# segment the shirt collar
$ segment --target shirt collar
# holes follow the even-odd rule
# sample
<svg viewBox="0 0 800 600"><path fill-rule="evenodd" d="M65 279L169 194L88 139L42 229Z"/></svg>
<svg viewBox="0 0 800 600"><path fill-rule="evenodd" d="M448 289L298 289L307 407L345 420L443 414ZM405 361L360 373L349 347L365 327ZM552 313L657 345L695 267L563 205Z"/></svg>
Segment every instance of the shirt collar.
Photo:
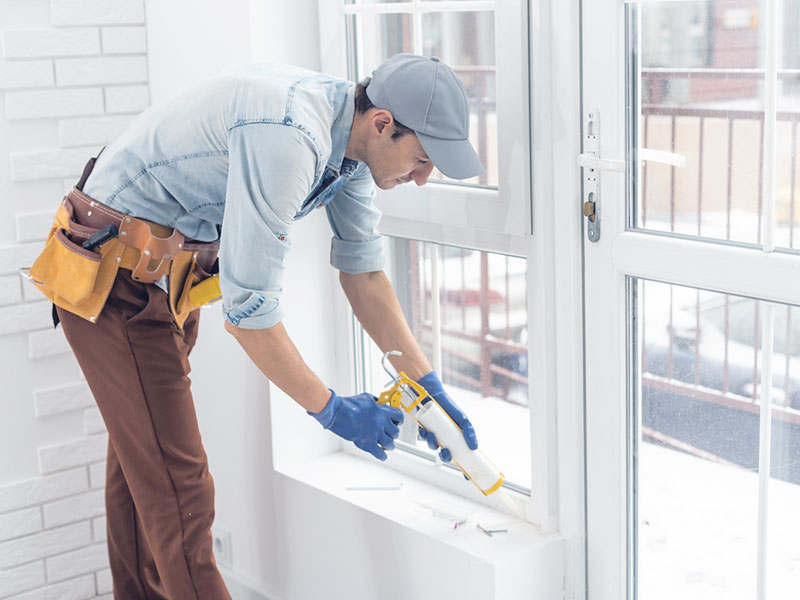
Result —
<svg viewBox="0 0 800 600"><path fill-rule="evenodd" d="M331 153L328 162L329 167L342 175L349 177L355 170L358 165L358 162L344 157L354 117L355 108L354 104L355 88L355 84L349 84L343 100L344 105L340 108L339 112L334 121L331 130L331 136L332 142Z"/></svg>

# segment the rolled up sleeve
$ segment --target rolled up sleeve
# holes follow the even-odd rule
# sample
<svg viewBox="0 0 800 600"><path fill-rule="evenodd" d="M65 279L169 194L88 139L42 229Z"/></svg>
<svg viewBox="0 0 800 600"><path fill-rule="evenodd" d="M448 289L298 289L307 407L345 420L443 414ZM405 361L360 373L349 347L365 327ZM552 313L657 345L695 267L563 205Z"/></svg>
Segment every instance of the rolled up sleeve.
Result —
<svg viewBox="0 0 800 600"><path fill-rule="evenodd" d="M293 217L313 184L317 159L317 151L308 136L296 128L279 123L249 123L232 128L229 132L229 169L219 255L220 281L223 299L222 308L225 318L235 326L248 329L260 329L272 327L281 321L283 313L280 303L285 257L291 246L291 226Z"/></svg>
<svg viewBox="0 0 800 600"><path fill-rule="evenodd" d="M326 207L328 218L333 234L330 259L331 265L342 271L353 274L382 270L384 265L383 246L382 239L378 229L381 213L374 204L375 188L370 172L365 163L361 163L347 183L340 189L335 197Z"/></svg>

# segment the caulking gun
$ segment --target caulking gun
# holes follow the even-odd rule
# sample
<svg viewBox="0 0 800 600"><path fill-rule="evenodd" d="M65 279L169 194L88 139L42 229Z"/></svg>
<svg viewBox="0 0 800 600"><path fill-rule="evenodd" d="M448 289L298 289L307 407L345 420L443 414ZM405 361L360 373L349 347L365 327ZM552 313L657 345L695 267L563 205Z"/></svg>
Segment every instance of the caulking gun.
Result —
<svg viewBox="0 0 800 600"><path fill-rule="evenodd" d="M406 411L420 426L434 434L439 445L450 450L453 462L480 491L487 496L500 489L505 479L502 473L485 455L480 449L472 450L466 444L462 431L443 408L434 400L422 386L401 371L395 377L386 365L386 359L390 356L403 354L398 351L391 351L384 354L382 360L383 367L392 377L391 386L380 394L378 402Z"/></svg>

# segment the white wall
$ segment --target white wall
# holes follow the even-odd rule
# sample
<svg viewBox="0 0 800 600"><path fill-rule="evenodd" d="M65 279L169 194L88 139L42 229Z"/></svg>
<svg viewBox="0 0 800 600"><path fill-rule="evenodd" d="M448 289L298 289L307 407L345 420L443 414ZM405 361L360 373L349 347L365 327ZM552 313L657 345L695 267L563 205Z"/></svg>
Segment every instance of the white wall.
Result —
<svg viewBox="0 0 800 600"><path fill-rule="evenodd" d="M111 590L106 556L103 494L106 435L92 397L59 329L53 331L48 301L16 274L19 267L29 266L39 251L61 197L77 180L87 159L148 104L146 49L143 0L1 0L0 5L0 35L3 39L0 66L0 338L0 377L4 385L0 409L0 598L84 598L104 596Z"/></svg>

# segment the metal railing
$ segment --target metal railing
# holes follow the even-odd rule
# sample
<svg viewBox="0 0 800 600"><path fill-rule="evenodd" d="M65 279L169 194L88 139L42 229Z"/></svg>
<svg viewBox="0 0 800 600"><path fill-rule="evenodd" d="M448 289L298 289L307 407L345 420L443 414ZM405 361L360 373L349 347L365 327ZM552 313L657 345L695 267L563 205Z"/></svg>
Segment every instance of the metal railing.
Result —
<svg viewBox="0 0 800 600"><path fill-rule="evenodd" d="M498 271L490 274L489 253L459 249L459 255L448 260L448 268L460 273L460 285L448 288L443 282L437 292L443 316L440 333L443 361L442 368L444 377L459 382L461 386L478 392L485 397L492 396L508 400L513 384L528 386L527 366L522 373L503 366L501 358L507 361L511 356L519 364L527 364L527 345L518 339L521 329L527 327L527 322L513 322L512 300L525 307L526 298L512 299L511 278L523 274L510 272L508 256ZM429 309L433 296L425 270L431 259L428 245L414 241L410 243L412 297L422 299L421 308L413 302L411 322L416 336L428 345L433 343L433 321ZM476 288L469 285L467 273L469 254L478 254L479 272L479 283ZM502 315L502 326L490 326L492 310ZM490 286L491 279L503 281L501 289L495 289Z"/></svg>
<svg viewBox="0 0 800 600"><path fill-rule="evenodd" d="M693 215L696 222L695 235L703 237L704 191L708 183L704 169L704 152L715 151L723 153L725 165L724 236L717 236L732 241L732 215L738 208L733 192L734 156L750 153L750 164L757 164L758 196L756 200L753 239L760 244L763 199L761 182L763 175L763 143L764 111L723 106L713 107L705 99L702 106L678 106L663 104L643 104L641 118L641 147L650 147L648 137L653 119L668 119L669 134L665 150L676 153L678 133L697 129L696 142L687 153L687 159L696 160L696 209ZM700 385L701 362L709 358L701 356L699 338L694 340L693 381L687 381L675 378L673 358L676 350L673 328L673 306L669 307L669 343L666 373L649 373L647 359L647 338L643 338L642 359L642 384L648 392L667 392L757 414L759 402L759 360L758 301L754 302L754 322L752 392L748 397L730 391L729 357L730 335L730 297L724 296L724 344L722 349L722 383L718 389ZM752 91L758 91L757 83L765 77L763 71L756 69L642 69L642 85L659 89L670 79L716 79L753 81ZM795 248L795 227L798 216L797 132L800 111L783 110L777 113L777 121L789 131L791 154L789 172L779 174L789 182L788 213L785 224L788 228L788 248ZM785 336L785 375L783 385L783 401L773 408L773 417L790 423L800 424L800 406L791 406L791 400L797 391L791 377L792 310L788 308ZM669 168L668 201L668 231L676 232L676 217L688 217L687 202L681 202L676 193L676 168L658 165L658 169ZM655 184L648 181L649 166L645 164L642 168L641 198L639 226L645 228L649 225L648 187ZM710 148L706 137L707 123L711 119L725 123L726 138ZM736 123L758 124L757 147L736 138ZM695 333L698 338L701 331L701 304L699 293L695 306ZM784 70L778 73L781 81L800 80L800 70ZM687 142L684 135L681 148L686 152Z"/></svg>

